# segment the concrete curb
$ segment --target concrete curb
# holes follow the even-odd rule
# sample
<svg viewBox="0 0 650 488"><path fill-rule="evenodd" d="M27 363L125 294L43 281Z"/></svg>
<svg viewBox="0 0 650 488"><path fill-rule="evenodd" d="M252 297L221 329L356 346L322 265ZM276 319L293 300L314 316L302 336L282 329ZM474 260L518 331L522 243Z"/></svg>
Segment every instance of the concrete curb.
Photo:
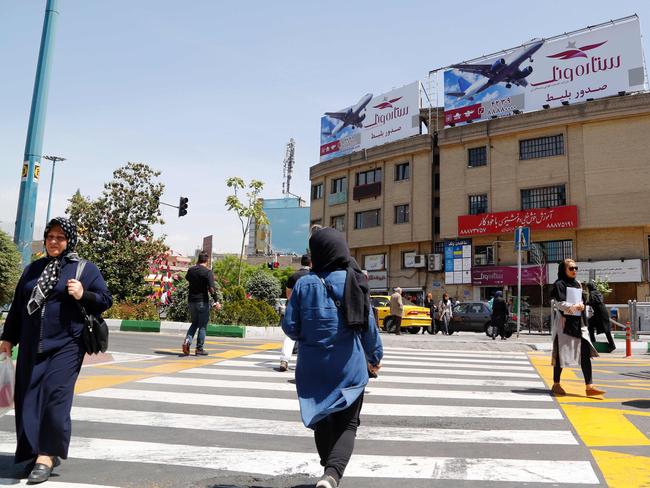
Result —
<svg viewBox="0 0 650 488"><path fill-rule="evenodd" d="M135 332L158 333L163 333L181 335L185 335L191 324L183 322L163 321L147 321L112 319L105 319L110 331ZM213 337L260 338L273 340L280 339L284 339L284 334L281 328L276 326L260 327L243 326L226 324L208 324L206 335Z"/></svg>

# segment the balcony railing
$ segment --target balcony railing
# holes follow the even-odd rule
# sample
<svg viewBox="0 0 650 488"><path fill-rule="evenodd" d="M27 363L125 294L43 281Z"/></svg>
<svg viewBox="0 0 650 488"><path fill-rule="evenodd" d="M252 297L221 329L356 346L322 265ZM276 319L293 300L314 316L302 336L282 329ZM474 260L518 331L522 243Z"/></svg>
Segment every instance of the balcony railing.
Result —
<svg viewBox="0 0 650 488"><path fill-rule="evenodd" d="M328 206L329 206L346 203L347 201L347 191L343 191L339 192L328 195Z"/></svg>
<svg viewBox="0 0 650 488"><path fill-rule="evenodd" d="M361 200L366 198L377 197L381 195L381 181L373 183L355 186L353 189L353 200Z"/></svg>

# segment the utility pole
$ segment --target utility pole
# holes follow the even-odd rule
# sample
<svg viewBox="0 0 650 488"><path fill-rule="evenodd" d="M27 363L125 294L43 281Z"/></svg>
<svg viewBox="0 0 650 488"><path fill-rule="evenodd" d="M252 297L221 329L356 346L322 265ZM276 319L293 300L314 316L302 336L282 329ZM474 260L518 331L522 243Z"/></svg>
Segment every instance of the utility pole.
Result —
<svg viewBox="0 0 650 488"><path fill-rule="evenodd" d="M21 174L20 190L14 236L14 240L22 257L22 266L27 266L31 260L31 245L33 238L36 205L40 175L40 166L47 102L49 77L51 69L51 54L58 16L58 0L47 0L37 67L32 100L28 130Z"/></svg>
<svg viewBox="0 0 650 488"><path fill-rule="evenodd" d="M44 155L43 158L52 161L53 165L52 167L51 180L49 191L48 203L45 224L47 225L50 221L50 213L52 196L55 171L56 163L60 161L61 162L65 161L66 158L54 156L50 156Z"/></svg>

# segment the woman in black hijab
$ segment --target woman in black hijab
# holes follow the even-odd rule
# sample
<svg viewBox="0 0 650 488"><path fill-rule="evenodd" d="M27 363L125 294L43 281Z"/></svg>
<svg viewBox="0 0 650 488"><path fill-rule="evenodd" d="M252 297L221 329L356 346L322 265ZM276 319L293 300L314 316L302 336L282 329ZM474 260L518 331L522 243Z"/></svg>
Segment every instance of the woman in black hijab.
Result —
<svg viewBox="0 0 650 488"><path fill-rule="evenodd" d="M552 392L558 397L567 394L560 384L561 375L563 367L574 367L580 364L584 378L587 396L595 396L604 394L605 392L596 388L592 382L592 376L591 357L599 356L592 344L582 336L586 329L585 324L586 320L584 299L581 285L576 279L578 267L572 259L566 259L559 264L558 273L558 278L554 284L551 296L555 302L556 310L553 310L553 327L554 333L552 357L552 363L554 367Z"/></svg>
<svg viewBox="0 0 650 488"><path fill-rule="evenodd" d="M78 304L82 305L88 313L99 314L111 306L112 300L101 273L94 264L87 262L81 277L77 281L76 274L79 258L75 251L77 236L76 227L70 220L60 217L51 220L46 227L44 237L47 256L31 263L24 271L17 286L14 298L1 335L0 352L11 355L13 347L19 343L14 400L17 443L15 462L33 461L28 480L31 484L46 481L54 468L60 463L59 458L67 459L71 430L70 414L75 385L85 352L81 342L81 333L85 323Z"/></svg>
<svg viewBox="0 0 650 488"><path fill-rule="evenodd" d="M595 334L605 333L610 348L609 353L616 349L614 341L611 334L611 327L609 313L605 304L604 303L603 295L598 291L595 284L590 281L587 285L589 296L588 305L592 307L593 311L593 316L588 321L589 336L592 343L596 342Z"/></svg>

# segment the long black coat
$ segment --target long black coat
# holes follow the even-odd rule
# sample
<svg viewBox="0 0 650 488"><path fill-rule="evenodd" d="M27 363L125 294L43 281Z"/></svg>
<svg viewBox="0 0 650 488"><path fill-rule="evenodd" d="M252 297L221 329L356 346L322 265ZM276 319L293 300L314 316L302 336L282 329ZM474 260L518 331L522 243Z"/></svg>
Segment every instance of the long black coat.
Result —
<svg viewBox="0 0 650 488"><path fill-rule="evenodd" d="M80 337L84 325L82 315L74 299L67 292L67 281L76 277L77 262L64 258L57 284L41 308L32 315L28 315L26 305L41 273L47 264L47 259L40 259L30 264L24 271L17 286L15 296L0 338L19 346L16 373L15 396L15 415L17 438L16 462L21 462L43 452L66 458L70 435L70 411L75 384L84 354ZM85 291L81 301L88 313L98 314L111 307L112 299L99 269L92 263L88 262L80 280Z"/></svg>
<svg viewBox="0 0 650 488"><path fill-rule="evenodd" d="M596 333L601 334L607 332L611 332L611 324L609 318L609 311L603 301L601 293L597 291L590 291L588 303L592 308L594 312L593 316L588 321L589 328L595 329Z"/></svg>

